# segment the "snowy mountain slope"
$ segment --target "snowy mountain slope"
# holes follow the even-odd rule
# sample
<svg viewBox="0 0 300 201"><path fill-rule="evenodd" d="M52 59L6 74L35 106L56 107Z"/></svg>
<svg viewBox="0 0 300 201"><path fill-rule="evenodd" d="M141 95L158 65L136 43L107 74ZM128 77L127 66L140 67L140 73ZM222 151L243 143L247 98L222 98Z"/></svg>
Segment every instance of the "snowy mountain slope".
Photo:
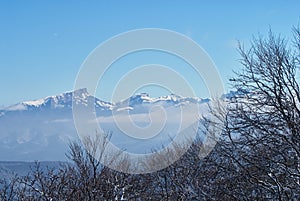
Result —
<svg viewBox="0 0 300 201"><path fill-rule="evenodd" d="M204 111L210 101L209 99L191 98L182 97L174 94L156 98L152 98L146 93L135 95L125 100L119 102L113 103L106 102L90 95L86 89L80 89L73 92L68 92L53 96L49 96L42 99L31 101L25 101L0 110L0 160L20 160L24 161L41 160L65 160L65 154L68 150L68 142L79 139L73 121L72 104L84 105L93 104L97 115L97 121L103 130L113 132L112 141L116 145L131 152L142 153L146 152L153 148L149 146L155 144L160 148L162 142L167 142L172 134L178 129L178 121L181 108L187 108L191 105L196 105L200 106L200 111ZM140 140L134 139L124 134L118 127L114 121L112 114L116 115L121 120L128 120L128 114L135 125L141 127L145 127L161 123L161 119L168 115L168 122L166 122L165 127L157 136L144 142Z"/></svg>
<svg viewBox="0 0 300 201"><path fill-rule="evenodd" d="M85 104L89 102L87 101L94 100L95 102L95 107L98 108L107 109L107 110L111 109L113 105L110 103L101 100L91 96L87 91L87 89L80 89L73 92L68 92L61 94L53 96L49 96L45 98L31 101L25 101L8 107L3 110L2 112L13 111L24 111L37 110L58 109L71 109L72 107L72 100L73 94L76 94L76 98L75 103L78 104Z"/></svg>

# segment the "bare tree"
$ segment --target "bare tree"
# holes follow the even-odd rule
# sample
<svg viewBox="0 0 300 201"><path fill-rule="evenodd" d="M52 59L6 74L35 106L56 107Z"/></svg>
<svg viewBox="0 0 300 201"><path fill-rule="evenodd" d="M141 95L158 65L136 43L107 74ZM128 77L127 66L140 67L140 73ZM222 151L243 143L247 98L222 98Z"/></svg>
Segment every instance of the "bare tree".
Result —
<svg viewBox="0 0 300 201"><path fill-rule="evenodd" d="M17 198L16 191L16 184L18 183L18 179L17 175L14 175L9 178L4 178L0 179L0 200L7 201L12 201L16 199Z"/></svg>
<svg viewBox="0 0 300 201"><path fill-rule="evenodd" d="M246 50L240 45L239 51L242 57L241 62L243 69L236 73L236 77L231 80L236 91L233 95L227 97L228 104L224 120L224 132L215 150L207 160L215 170L214 175L216 179L207 184L215 186L214 190L208 190L209 194L214 195L217 200L222 198L237 200L241 199L250 200L262 200L266 199L279 200L300 200L300 194L300 123L300 94L296 71L299 67L299 50L300 42L299 27L295 31L295 48L289 47L287 41L280 37L276 37L271 31L267 39L262 38L254 39L250 49Z"/></svg>

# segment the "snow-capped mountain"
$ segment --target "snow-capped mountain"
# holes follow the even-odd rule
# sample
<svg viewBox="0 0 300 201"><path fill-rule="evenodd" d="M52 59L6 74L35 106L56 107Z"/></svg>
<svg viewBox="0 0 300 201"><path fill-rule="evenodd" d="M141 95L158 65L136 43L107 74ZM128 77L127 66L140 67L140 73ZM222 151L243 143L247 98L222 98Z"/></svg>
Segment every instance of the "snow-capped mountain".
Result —
<svg viewBox="0 0 300 201"><path fill-rule="evenodd" d="M64 160L68 147L68 143L74 140L78 140L77 132L74 125L72 109L73 104L84 106L92 105L95 109L99 124L103 130L108 130L113 132L112 140L118 146L126 145L125 150L142 152L139 147L147 147L139 141L133 140L129 137L120 134L120 130L114 122L112 115L119 115L120 119L129 115L132 121L139 126L145 127L149 124L162 121L160 119L167 115L171 116L170 123L161 131L167 133L167 139L159 136L148 141L152 143L161 142L170 138L170 134L179 125L171 123L178 121L178 112L182 107L186 107L192 104L205 108L210 100L190 97L184 97L173 94L156 98L151 98L148 94L144 93L132 96L127 99L114 103L103 101L89 94L87 89L79 89L74 91L64 93L32 101L25 101L0 110L0 160ZM161 114L161 109L166 110Z"/></svg>
<svg viewBox="0 0 300 201"><path fill-rule="evenodd" d="M91 101L94 101L94 104L96 108L107 109L107 110L112 109L112 104L101 100L89 95L86 88L82 89L80 89L73 91L68 92L53 96L49 96L45 98L31 101L25 101L8 107L3 110L6 111L13 111L32 110L36 110L57 109L71 109L72 107L73 95L77 96L76 97L74 101L75 104L86 104Z"/></svg>
<svg viewBox="0 0 300 201"><path fill-rule="evenodd" d="M156 98L152 98L148 96L150 95L146 93L141 93L143 94L140 94L132 96L129 98L116 104L117 106L128 105L129 107L133 107L137 105L144 104L156 104L161 103L166 105L167 104L172 105L176 105L192 103L199 104L209 101L209 99L202 99L195 97L184 97L177 95L173 94Z"/></svg>
<svg viewBox="0 0 300 201"><path fill-rule="evenodd" d="M177 95L173 94L156 98L149 97L149 94L145 93L134 95L125 100L114 103L103 101L95 97L91 96L88 92L86 88L73 91L67 92L57 95L31 101L24 101L20 103L10 106L0 111L2 115L7 112L14 111L24 111L41 110L68 109L72 109L72 100L76 104L86 105L94 101L94 107L103 110L119 110L125 107L129 107L133 108L142 105L159 104L167 106L178 106L192 103L197 104L206 103L210 101L210 99L203 99L196 97L184 97ZM71 97L75 96L74 101Z"/></svg>

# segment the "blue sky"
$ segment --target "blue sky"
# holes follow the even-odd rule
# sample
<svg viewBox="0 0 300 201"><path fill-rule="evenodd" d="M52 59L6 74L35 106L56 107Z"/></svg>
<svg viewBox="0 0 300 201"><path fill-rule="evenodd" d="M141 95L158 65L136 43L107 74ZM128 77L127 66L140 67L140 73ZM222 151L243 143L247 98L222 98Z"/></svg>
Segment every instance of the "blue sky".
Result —
<svg viewBox="0 0 300 201"><path fill-rule="evenodd" d="M20 101L40 98L48 95L52 95L73 89L75 78L83 61L94 48L104 41L117 34L134 29L149 28L160 28L169 29L186 35L190 37L206 50L215 63L226 86L228 78L233 76L232 70L238 70L240 66L238 62L239 56L236 50L236 39L248 45L253 35L266 35L270 27L275 32L287 37L291 37L291 27L300 23L300 1L190 1L136 1L132 0L122 1L33 1L8 1L2 0L0 4L0 89L1 93L0 106L6 106ZM99 91L100 98L109 99L109 91ZM117 75L110 73L107 80L117 80ZM163 95L154 90L150 91L152 96ZM207 94L199 89L198 96L206 96ZM193 80L193 85L198 85L197 80Z"/></svg>

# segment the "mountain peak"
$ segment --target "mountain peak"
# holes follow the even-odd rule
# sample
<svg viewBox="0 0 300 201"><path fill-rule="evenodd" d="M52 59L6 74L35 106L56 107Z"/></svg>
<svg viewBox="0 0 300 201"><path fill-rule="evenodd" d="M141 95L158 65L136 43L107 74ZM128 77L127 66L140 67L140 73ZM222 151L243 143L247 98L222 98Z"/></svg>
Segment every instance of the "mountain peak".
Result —
<svg viewBox="0 0 300 201"><path fill-rule="evenodd" d="M72 92L77 96L77 95L81 96L84 95L88 95L89 94L87 90L87 88L79 88L81 89L76 89Z"/></svg>
<svg viewBox="0 0 300 201"><path fill-rule="evenodd" d="M67 108L71 108L72 104L72 98L73 94L77 95L79 99L85 99L88 97L88 93L86 88L82 88L84 89L80 89L72 91L65 92L57 95L49 96L48 96L44 98L33 100L20 102L20 103L8 107L4 109L10 111L20 110L18 111L25 110L30 110L42 108Z"/></svg>
<svg viewBox="0 0 300 201"><path fill-rule="evenodd" d="M145 99L149 98L149 94L147 93L141 93L131 96L131 98L147 98Z"/></svg>
<svg viewBox="0 0 300 201"><path fill-rule="evenodd" d="M129 106L133 106L138 104L147 103L151 102L153 99L149 97L149 94L145 93L139 93L141 94L134 95L125 100L125 102L128 102Z"/></svg>

